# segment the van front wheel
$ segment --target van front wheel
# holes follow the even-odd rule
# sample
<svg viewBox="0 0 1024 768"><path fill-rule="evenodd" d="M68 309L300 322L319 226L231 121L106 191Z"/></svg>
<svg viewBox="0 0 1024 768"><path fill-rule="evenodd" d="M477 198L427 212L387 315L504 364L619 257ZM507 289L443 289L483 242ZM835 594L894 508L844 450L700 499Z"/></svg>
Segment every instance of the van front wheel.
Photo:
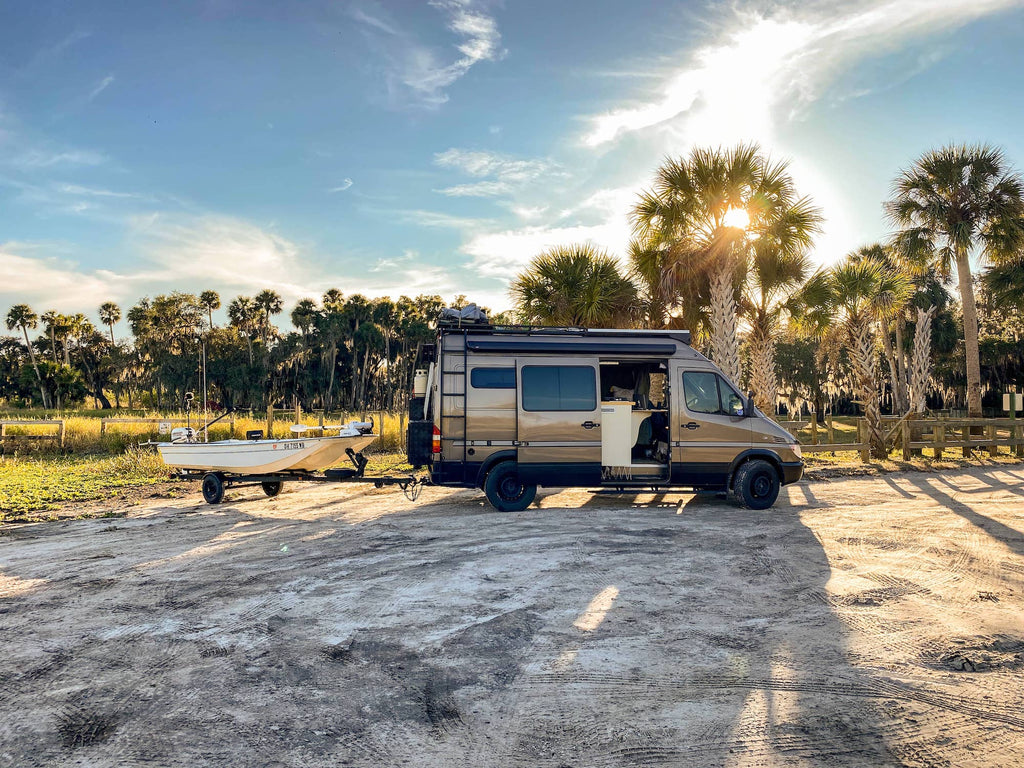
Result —
<svg viewBox="0 0 1024 768"><path fill-rule="evenodd" d="M749 509L761 510L771 507L777 499L781 485L779 475L774 466L766 460L754 459L743 464L735 473L732 490L733 498L742 506Z"/></svg>
<svg viewBox="0 0 1024 768"><path fill-rule="evenodd" d="M504 461L495 466L487 475L484 485L484 490L488 500L493 507L499 511L510 512L525 510L533 501L536 495L537 487L533 485L526 485L520 479L516 463L512 461Z"/></svg>

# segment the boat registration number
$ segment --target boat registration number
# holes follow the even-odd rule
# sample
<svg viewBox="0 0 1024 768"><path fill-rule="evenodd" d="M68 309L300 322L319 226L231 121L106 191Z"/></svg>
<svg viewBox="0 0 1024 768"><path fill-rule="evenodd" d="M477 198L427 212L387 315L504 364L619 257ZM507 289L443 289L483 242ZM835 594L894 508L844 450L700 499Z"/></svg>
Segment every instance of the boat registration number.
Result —
<svg viewBox="0 0 1024 768"><path fill-rule="evenodd" d="M273 450L284 449L288 449L292 450L305 448L304 442L288 442L290 443L278 444L273 444L272 448Z"/></svg>

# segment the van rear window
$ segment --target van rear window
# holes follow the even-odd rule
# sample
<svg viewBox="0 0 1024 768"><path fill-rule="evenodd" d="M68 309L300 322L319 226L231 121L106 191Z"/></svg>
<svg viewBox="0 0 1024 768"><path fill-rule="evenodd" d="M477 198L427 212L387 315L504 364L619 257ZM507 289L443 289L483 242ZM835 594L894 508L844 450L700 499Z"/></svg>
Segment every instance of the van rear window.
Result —
<svg viewBox="0 0 1024 768"><path fill-rule="evenodd" d="M524 366L522 370L522 408L527 411L593 411L597 408L595 368L589 366Z"/></svg>
<svg viewBox="0 0 1024 768"><path fill-rule="evenodd" d="M471 370L471 387L481 389L514 389L516 385L515 367L476 367Z"/></svg>

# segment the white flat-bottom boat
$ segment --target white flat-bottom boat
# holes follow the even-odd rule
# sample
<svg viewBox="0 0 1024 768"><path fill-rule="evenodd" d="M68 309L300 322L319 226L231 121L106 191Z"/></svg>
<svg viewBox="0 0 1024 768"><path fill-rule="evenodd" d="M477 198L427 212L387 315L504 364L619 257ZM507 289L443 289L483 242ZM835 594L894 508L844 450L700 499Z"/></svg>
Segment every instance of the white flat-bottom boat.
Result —
<svg viewBox="0 0 1024 768"><path fill-rule="evenodd" d="M379 437L372 433L372 423L352 422L342 427L337 435L317 437L291 437L286 439L226 440L205 443L196 441L193 430L175 429L170 443L164 443L157 446L163 460L167 465L182 469L252 474L259 474L298 471L312 472L328 467L347 456L349 450L357 454Z"/></svg>

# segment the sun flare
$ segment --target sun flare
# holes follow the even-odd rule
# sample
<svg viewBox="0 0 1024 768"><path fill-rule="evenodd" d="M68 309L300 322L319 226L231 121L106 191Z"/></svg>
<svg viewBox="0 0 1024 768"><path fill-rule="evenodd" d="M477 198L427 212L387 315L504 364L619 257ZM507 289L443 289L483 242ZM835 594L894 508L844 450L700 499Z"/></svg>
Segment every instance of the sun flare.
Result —
<svg viewBox="0 0 1024 768"><path fill-rule="evenodd" d="M750 218L748 212L742 208L731 208L724 214L722 222L724 226L734 228L746 230L750 223Z"/></svg>

